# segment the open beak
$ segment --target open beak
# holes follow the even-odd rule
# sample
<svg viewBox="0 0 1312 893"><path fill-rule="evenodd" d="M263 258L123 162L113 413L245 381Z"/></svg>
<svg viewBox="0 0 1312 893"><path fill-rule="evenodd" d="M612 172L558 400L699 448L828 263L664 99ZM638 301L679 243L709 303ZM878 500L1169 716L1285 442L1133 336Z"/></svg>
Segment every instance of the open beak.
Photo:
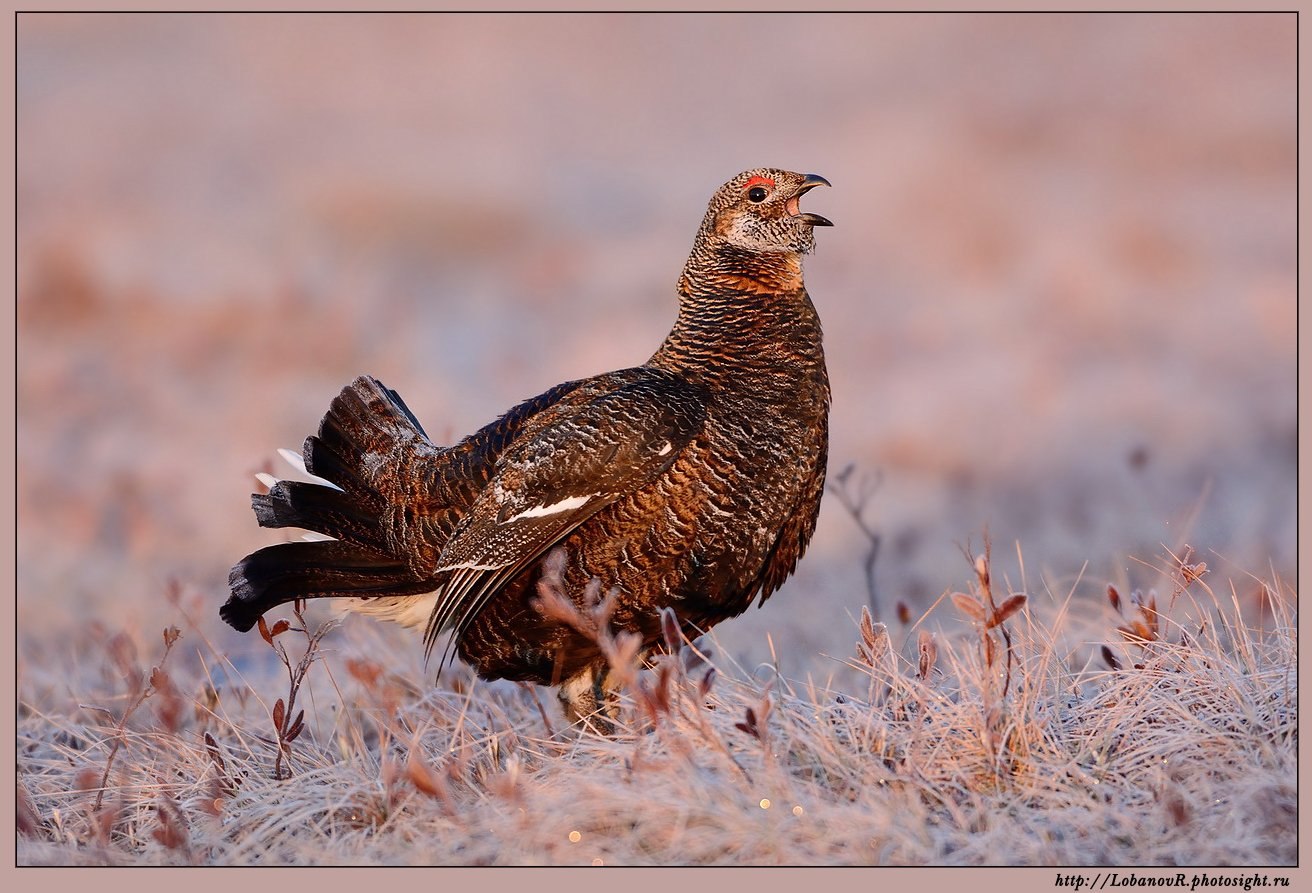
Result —
<svg viewBox="0 0 1312 893"><path fill-rule="evenodd" d="M817 174L806 174L795 195L787 201L786 207L791 216L813 226L833 226L832 221L818 214L800 212L799 201L800 197L818 185L831 186L827 179Z"/></svg>

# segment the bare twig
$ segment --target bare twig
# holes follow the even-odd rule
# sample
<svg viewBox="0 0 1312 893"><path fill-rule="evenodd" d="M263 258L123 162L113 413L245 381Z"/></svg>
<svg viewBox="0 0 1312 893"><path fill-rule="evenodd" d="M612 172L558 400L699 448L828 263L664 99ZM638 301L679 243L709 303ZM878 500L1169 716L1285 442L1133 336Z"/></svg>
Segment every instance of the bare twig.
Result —
<svg viewBox="0 0 1312 893"><path fill-rule="evenodd" d="M114 762L125 740L125 732L127 724L131 717L140 706L159 690L157 686L167 679L161 669L175 644L182 635L176 627L170 626L163 631L164 651L158 664L154 666L145 684L134 701L124 712L117 722L113 735L113 739L101 778L99 788L93 810L98 812L101 808ZM125 667L123 661L119 661L121 666L130 682L134 680L140 682L140 673L133 667Z"/></svg>
<svg viewBox="0 0 1312 893"><path fill-rule="evenodd" d="M277 749L273 777L280 780L290 776L290 766L284 776L283 759L290 758L292 742L304 731L304 710L294 713L298 695L313 663L321 657L320 645L323 638L341 622L335 618L327 620L311 632L304 616L304 602L299 600L293 603L293 613L299 626L294 627L285 619L279 619L270 629L262 616L258 620L259 634L273 650L288 672L288 695L286 701L279 697L270 712L277 740ZM306 639L306 649L294 666L286 649L276 638L289 630L302 633Z"/></svg>
<svg viewBox="0 0 1312 893"><path fill-rule="evenodd" d="M857 483L853 481L855 465L850 463L828 484L828 488L853 520L867 541L867 548L863 563L869 605L872 615L877 618L881 616L875 573L875 566L883 537L866 521L865 512L870 500L882 482L882 476L877 473L873 478L863 475Z"/></svg>

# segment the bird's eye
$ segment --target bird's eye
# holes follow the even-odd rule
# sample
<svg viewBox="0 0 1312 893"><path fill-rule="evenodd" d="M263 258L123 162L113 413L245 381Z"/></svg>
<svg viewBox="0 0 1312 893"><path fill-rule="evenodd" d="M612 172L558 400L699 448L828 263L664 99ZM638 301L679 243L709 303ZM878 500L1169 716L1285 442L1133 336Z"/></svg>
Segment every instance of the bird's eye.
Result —
<svg viewBox="0 0 1312 893"><path fill-rule="evenodd" d="M747 194L750 201L754 203L759 203L765 200L768 194L767 190L761 186L756 186L749 190Z"/></svg>

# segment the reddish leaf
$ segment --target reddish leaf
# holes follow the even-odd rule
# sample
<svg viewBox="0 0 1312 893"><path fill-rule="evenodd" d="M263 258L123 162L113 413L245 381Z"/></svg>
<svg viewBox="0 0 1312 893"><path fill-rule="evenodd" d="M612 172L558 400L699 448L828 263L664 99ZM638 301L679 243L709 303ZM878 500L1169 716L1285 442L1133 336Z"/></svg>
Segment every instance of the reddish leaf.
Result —
<svg viewBox="0 0 1312 893"><path fill-rule="evenodd" d="M961 592L953 592L951 597L958 610L967 615L974 620L982 622L985 618L985 610L983 606L974 596Z"/></svg>
<svg viewBox="0 0 1312 893"><path fill-rule="evenodd" d="M346 664L348 672L361 683L369 688L375 687L378 683L382 670L380 666L372 662L350 658Z"/></svg>
<svg viewBox="0 0 1312 893"><path fill-rule="evenodd" d="M171 849L181 849L187 847L189 836L185 818L175 804L162 798L157 806L158 826L152 830L152 836L165 847Z"/></svg>
<svg viewBox="0 0 1312 893"><path fill-rule="evenodd" d="M79 791L90 791L98 789L101 783L101 774L96 770L88 767L83 769L77 775L72 790Z"/></svg>
<svg viewBox="0 0 1312 893"><path fill-rule="evenodd" d="M219 748L215 740L210 733L206 732L204 738L209 756L221 772L226 772L226 765Z"/></svg>
<svg viewBox="0 0 1312 893"><path fill-rule="evenodd" d="M1107 587L1107 593L1109 601L1114 609L1119 613L1122 613L1120 596L1118 591L1113 585L1109 584Z"/></svg>
<svg viewBox="0 0 1312 893"><path fill-rule="evenodd" d="M669 685L674 665L670 660L664 660L659 669L655 695L657 703L662 712L668 713L670 709L670 702Z"/></svg>
<svg viewBox="0 0 1312 893"><path fill-rule="evenodd" d="M215 817L222 816L224 790L222 781L216 778L210 785L206 796L202 798L198 804L198 808L206 814Z"/></svg>
<svg viewBox="0 0 1312 893"><path fill-rule="evenodd" d="M678 622L674 612L670 607L661 608L660 614L664 639L668 653L678 656L682 643Z"/></svg>
<svg viewBox="0 0 1312 893"><path fill-rule="evenodd" d="M258 632L268 645L273 645L273 639L268 626L262 614L257 620Z"/></svg>
<svg viewBox="0 0 1312 893"><path fill-rule="evenodd" d="M295 740L303 730L304 726L304 710L300 710L287 733L286 738L288 742Z"/></svg>
<svg viewBox="0 0 1312 893"><path fill-rule="evenodd" d="M287 631L290 627L290 622L285 619L279 619L269 631L270 639L274 638Z"/></svg>
<svg viewBox="0 0 1312 893"><path fill-rule="evenodd" d="M927 679L936 662L937 650L936 642L932 633L922 630L919 636L918 646L919 654L919 675L922 680Z"/></svg>
<svg viewBox="0 0 1312 893"><path fill-rule="evenodd" d="M715 667L709 667L707 671L699 682L699 694L704 699L709 693L713 684L716 672Z"/></svg>
<svg viewBox="0 0 1312 893"><path fill-rule="evenodd" d="M447 795L447 788L445 780L441 775L433 770L412 751L407 762L407 775L414 786L421 792L429 796L444 799Z"/></svg>
<svg viewBox="0 0 1312 893"><path fill-rule="evenodd" d="M745 713L745 722L735 723L735 727L744 732L758 739L760 738L760 734L755 711L751 707L747 707Z"/></svg>
<svg viewBox="0 0 1312 893"><path fill-rule="evenodd" d="M1142 623L1136 620L1132 622L1132 626L1121 626L1117 628L1118 632L1129 642L1136 644L1141 644L1149 640L1148 632Z"/></svg>
<svg viewBox="0 0 1312 893"><path fill-rule="evenodd" d="M875 638L873 618L868 608L863 605L861 610L860 625L860 629L863 641L872 646Z"/></svg>
<svg viewBox="0 0 1312 893"><path fill-rule="evenodd" d="M1025 605L1027 601L1027 596L1023 594L1018 594L1010 597L1004 601L1002 605L998 607L990 623L990 628L1002 624Z"/></svg>
<svg viewBox="0 0 1312 893"><path fill-rule="evenodd" d="M280 732L284 730L283 722L285 718L285 703L280 697L276 702L272 710L272 718L274 725Z"/></svg>
<svg viewBox="0 0 1312 893"><path fill-rule="evenodd" d="M107 647L112 660L132 688L136 689L140 687L142 675L136 664L137 656L137 650L131 638L125 633L119 633L110 640Z"/></svg>
<svg viewBox="0 0 1312 893"><path fill-rule="evenodd" d="M1167 806L1173 821L1178 827L1187 824L1190 818L1190 812L1185 802L1178 792L1172 792L1167 801Z"/></svg>
<svg viewBox="0 0 1312 893"><path fill-rule="evenodd" d="M111 803L106 805L95 814L94 819L97 836L102 843L107 843L113 830L119 819L122 811L121 803Z"/></svg>
<svg viewBox="0 0 1312 893"><path fill-rule="evenodd" d="M17 786L17 832L26 835L37 835L41 829L41 818L31 797L21 782Z"/></svg>

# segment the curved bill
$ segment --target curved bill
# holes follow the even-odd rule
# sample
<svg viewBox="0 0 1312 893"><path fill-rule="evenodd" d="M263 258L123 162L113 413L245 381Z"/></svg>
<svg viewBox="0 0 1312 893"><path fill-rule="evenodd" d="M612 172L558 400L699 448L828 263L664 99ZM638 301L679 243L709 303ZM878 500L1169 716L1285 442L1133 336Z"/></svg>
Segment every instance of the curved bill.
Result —
<svg viewBox="0 0 1312 893"><path fill-rule="evenodd" d="M787 208L793 217L812 226L833 226L832 221L820 215L807 212L801 212L798 203L799 198L817 186L832 186L826 178L817 174L806 174L796 194L788 201Z"/></svg>

